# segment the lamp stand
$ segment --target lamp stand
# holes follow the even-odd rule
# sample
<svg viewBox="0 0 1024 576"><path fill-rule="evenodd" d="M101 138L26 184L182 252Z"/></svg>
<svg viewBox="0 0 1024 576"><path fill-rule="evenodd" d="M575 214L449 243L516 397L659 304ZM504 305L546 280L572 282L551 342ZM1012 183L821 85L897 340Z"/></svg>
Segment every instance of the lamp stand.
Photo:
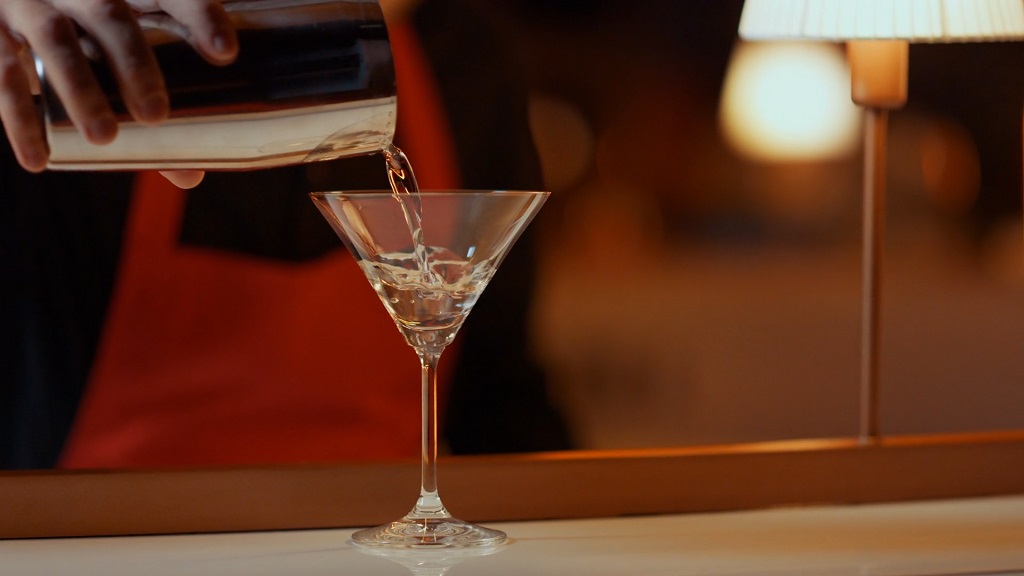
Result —
<svg viewBox="0 0 1024 576"><path fill-rule="evenodd" d="M904 105L907 97L908 44L902 41L870 40L849 42L846 47L851 71L851 96L854 102L865 109L862 244L861 357L859 440L861 444L877 443L880 439L879 413L882 267L884 252L885 209L887 166L888 111Z"/></svg>
<svg viewBox="0 0 1024 576"><path fill-rule="evenodd" d="M864 173L862 207L862 264L860 386L859 440L863 445L879 440L879 410L881 318L881 285L884 248L886 184L887 166L886 162L888 123L888 110L869 106L865 112Z"/></svg>

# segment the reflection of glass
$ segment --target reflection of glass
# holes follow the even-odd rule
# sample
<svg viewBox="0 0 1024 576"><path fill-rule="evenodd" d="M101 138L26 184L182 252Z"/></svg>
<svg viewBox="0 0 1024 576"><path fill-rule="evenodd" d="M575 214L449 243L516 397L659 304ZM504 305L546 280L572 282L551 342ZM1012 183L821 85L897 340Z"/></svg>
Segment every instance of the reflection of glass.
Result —
<svg viewBox="0 0 1024 576"><path fill-rule="evenodd" d="M499 551L503 548L488 547L484 548L478 547L455 549L449 548L433 549L381 548L362 548L366 553L393 561L407 568L413 576L443 576L452 567L468 559L491 554Z"/></svg>
<svg viewBox="0 0 1024 576"><path fill-rule="evenodd" d="M403 519L353 534L353 541L358 545L396 547L488 547L504 543L506 534L457 520L444 508L437 491L436 464L437 446L436 367L444 348L451 342L507 252L548 196L547 192L461 191L404 194L327 192L312 194L313 200L355 257L400 331L421 359L423 418L421 493L413 509Z"/></svg>

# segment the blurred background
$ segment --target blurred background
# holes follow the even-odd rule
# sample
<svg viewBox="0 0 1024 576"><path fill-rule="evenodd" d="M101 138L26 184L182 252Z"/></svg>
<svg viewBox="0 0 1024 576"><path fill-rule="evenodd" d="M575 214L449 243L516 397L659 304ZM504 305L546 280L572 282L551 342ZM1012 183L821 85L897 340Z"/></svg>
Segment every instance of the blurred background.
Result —
<svg viewBox="0 0 1024 576"><path fill-rule="evenodd" d="M529 92L531 124L552 199L539 219L543 271L532 322L534 352L551 375L551 391L581 448L612 448L856 435L857 429L860 319L861 115L849 99L849 78L842 45L739 43L736 34L742 0L502 0L476 4L506 42ZM985 44L910 45L909 105L890 116L888 217L882 321L881 429L886 435L1024 428L1024 259L1021 227L1024 43Z"/></svg>
<svg viewBox="0 0 1024 576"><path fill-rule="evenodd" d="M531 135L551 198L507 263L461 335L466 345L447 394L441 432L451 453L562 449L612 449L856 436L859 432L863 118L850 99L850 78L843 45L819 43L742 43L736 37L743 0L381 0L399 17L413 16L438 78L446 78L448 111L462 111L460 169L504 186L537 185ZM1024 429L1024 166L1024 42L910 45L908 104L889 115L887 221L881 307L880 428L883 436ZM378 156L350 159L269 180L265 187L295 192L287 221L301 222L303 258L341 252L337 239L295 182L331 189L335 175L350 189L387 186ZM229 198L253 180L226 174L193 197L196 214L242 216L233 227L214 217L215 249L233 245L234 239L291 237L292 226L271 226ZM261 448L244 433L267 433L297 459L307 458L291 427L276 434L266 412L258 418L226 418L222 440ZM384 311L360 278L358 286L379 318L380 338L394 338L411 380L419 372ZM310 404L310 396L289 387L295 410L267 404L286 423ZM168 412L220 407L203 394L199 402L172 405ZM32 444L63 443L61 434L27 434ZM166 437L190 459L199 453L173 434ZM345 434L334 447L374 447ZM528 96L529 131L522 122L521 87ZM531 289L528 336L519 332ZM363 365L391 361L390 350ZM419 422L400 421L417 438ZM331 357L324 373L344 363ZM46 429L52 414L30 429ZM525 340L530 358L518 353Z"/></svg>

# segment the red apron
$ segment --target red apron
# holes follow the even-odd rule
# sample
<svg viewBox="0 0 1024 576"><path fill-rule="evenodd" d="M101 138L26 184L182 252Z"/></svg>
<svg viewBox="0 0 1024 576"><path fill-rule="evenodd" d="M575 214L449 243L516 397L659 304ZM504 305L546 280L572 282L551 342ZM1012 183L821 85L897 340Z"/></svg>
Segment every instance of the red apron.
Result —
<svg viewBox="0 0 1024 576"><path fill-rule="evenodd" d="M420 446L419 366L413 350L405 343L353 259L343 248L313 262L289 263L177 244L186 195L153 172L139 177L127 225L119 275L94 367L61 462L67 468L194 466L416 457ZM457 187L457 169L440 103L423 57L409 29L397 27L390 31L400 89L401 145L412 159L422 188ZM448 353L443 363L452 364L455 354Z"/></svg>

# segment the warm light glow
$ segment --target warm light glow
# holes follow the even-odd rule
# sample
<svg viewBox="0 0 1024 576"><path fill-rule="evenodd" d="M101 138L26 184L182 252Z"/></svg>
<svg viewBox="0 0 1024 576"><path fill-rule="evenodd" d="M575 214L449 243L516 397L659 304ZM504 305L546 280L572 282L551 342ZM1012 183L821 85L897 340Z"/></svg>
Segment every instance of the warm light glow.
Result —
<svg viewBox="0 0 1024 576"><path fill-rule="evenodd" d="M735 49L725 81L720 116L720 122L726 139L735 150L745 156L762 161L815 161L836 158L852 153L859 144L859 112L850 99L850 75L841 51L837 46L813 43L739 43Z"/></svg>
<svg viewBox="0 0 1024 576"><path fill-rule="evenodd" d="M981 176L980 163L975 143L969 132L961 126L950 121L935 121L930 123L921 135L920 148L922 182L926 193L931 201L944 212L959 215L965 215L974 203L980 190L980 180Z"/></svg>

